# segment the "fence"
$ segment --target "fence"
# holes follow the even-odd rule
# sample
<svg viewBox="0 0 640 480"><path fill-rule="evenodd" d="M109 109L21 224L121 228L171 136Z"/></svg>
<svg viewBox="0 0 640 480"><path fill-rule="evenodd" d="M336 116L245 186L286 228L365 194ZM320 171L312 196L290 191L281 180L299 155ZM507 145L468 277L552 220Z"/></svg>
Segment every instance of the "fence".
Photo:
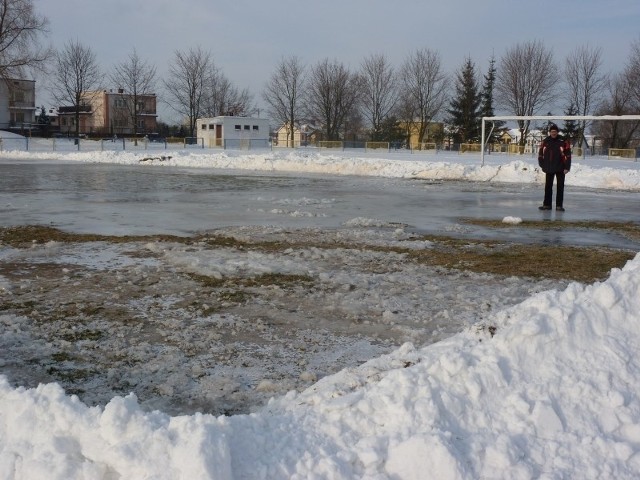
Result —
<svg viewBox="0 0 640 480"><path fill-rule="evenodd" d="M211 140L198 137L174 137L147 139L106 138L102 139L71 138L3 137L0 131L0 151L66 152L75 151L142 151L224 149L238 150L293 149L288 147L274 145L267 139L243 139ZM442 152L473 153L480 153L481 144L454 144L438 145L434 143L417 143L408 148L401 142L328 141L327 141L302 146L296 145L295 149L323 149L360 150L366 152L438 154ZM582 149L576 146L573 150L574 159L598 156L613 159L627 159L637 161L639 149L614 149L603 147ZM487 144L485 154L494 155L521 155L537 157L538 145L520 146L516 144Z"/></svg>
<svg viewBox="0 0 640 480"><path fill-rule="evenodd" d="M437 147L436 143L426 143L422 142L424 143L415 143L411 145L411 149L413 150L420 151L428 151L430 150L437 151Z"/></svg>
<svg viewBox="0 0 640 480"><path fill-rule="evenodd" d="M0 151L66 152L71 151L124 151L128 150L137 151L175 149L204 148L201 142L187 143L185 138L170 138L159 140L116 138L94 139L72 138L47 138L25 137L10 137L6 138L0 137Z"/></svg>
<svg viewBox="0 0 640 480"><path fill-rule="evenodd" d="M481 149L481 144L474 144L464 143L460 145L459 153L480 153Z"/></svg>
<svg viewBox="0 0 640 480"><path fill-rule="evenodd" d="M637 160L637 153L636 149L608 148L608 159L614 158L618 158L629 159Z"/></svg>
<svg viewBox="0 0 640 480"><path fill-rule="evenodd" d="M318 142L318 148L338 149L342 149L344 148L343 143L342 141L322 141Z"/></svg>

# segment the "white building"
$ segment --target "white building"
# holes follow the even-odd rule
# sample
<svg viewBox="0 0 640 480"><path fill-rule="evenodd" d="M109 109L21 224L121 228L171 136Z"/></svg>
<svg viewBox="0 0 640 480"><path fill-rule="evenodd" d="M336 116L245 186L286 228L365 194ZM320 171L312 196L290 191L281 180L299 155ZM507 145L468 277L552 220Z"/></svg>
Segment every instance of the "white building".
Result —
<svg viewBox="0 0 640 480"><path fill-rule="evenodd" d="M235 148L247 149L252 148L265 148L269 146L269 121L265 119L250 117L226 116L220 116L211 118L201 118L196 121L197 137L202 138L205 146L212 147Z"/></svg>

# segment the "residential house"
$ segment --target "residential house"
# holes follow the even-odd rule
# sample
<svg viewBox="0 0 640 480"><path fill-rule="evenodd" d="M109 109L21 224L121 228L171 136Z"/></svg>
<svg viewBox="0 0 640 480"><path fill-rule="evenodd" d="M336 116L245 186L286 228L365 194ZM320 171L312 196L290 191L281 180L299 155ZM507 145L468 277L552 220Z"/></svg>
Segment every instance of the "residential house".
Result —
<svg viewBox="0 0 640 480"><path fill-rule="evenodd" d="M17 79L9 79L7 80L0 80L0 129L7 129L19 131L30 130L32 125L35 121L35 81L31 80Z"/></svg>
<svg viewBox="0 0 640 480"><path fill-rule="evenodd" d="M146 94L135 97L131 94L125 93L123 89L114 90L89 91L82 94L79 116L79 133L85 134L109 136L118 135L131 135L136 132L141 135L155 132L157 128L157 99L155 94ZM60 106L58 112L60 129L61 133L75 133L75 126L76 110L74 106ZM137 129L133 124L134 110L137 116Z"/></svg>
<svg viewBox="0 0 640 480"><path fill-rule="evenodd" d="M545 136L545 135L541 130L537 129L531 129L528 133L525 144L524 146L519 146L519 153L536 153L540 143L541 143ZM511 143L519 145L520 141L522 137L522 132L517 128L513 128L508 131L509 136L513 139Z"/></svg>
<svg viewBox="0 0 640 480"><path fill-rule="evenodd" d="M275 145L282 147L289 147L294 146L296 147L314 144L319 140L319 132L317 128L309 124L303 124L295 127L293 133L293 146L291 135L289 124L284 124L278 128L275 133Z"/></svg>
<svg viewBox="0 0 640 480"><path fill-rule="evenodd" d="M408 141L408 145L412 148L419 148L421 144L429 143L430 144L435 143L439 144L445 135L444 128L444 124L440 122L430 122L427 126L424 138L419 139L419 134L421 123L417 122L410 123L403 121L398 122L398 126L405 134Z"/></svg>
<svg viewBox="0 0 640 480"><path fill-rule="evenodd" d="M226 116L218 116L210 118L201 118L196 120L196 137L204 139L204 145L208 147L239 148L257 148L269 146L269 120L252 117Z"/></svg>

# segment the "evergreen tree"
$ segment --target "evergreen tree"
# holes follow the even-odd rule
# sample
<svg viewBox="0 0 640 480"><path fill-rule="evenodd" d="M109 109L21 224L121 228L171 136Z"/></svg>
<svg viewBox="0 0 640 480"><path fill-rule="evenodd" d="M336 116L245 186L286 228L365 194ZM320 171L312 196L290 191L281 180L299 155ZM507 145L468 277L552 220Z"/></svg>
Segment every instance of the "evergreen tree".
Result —
<svg viewBox="0 0 640 480"><path fill-rule="evenodd" d="M478 86L477 75L475 65L470 58L467 58L461 69L456 76L455 96L450 103L450 107L447 111L451 116L448 122L452 131L455 143L466 142L479 141L480 133L480 107L482 98Z"/></svg>
<svg viewBox="0 0 640 480"><path fill-rule="evenodd" d="M563 132L564 138L569 140L573 143L583 137L582 136L579 123L574 120L565 120L564 125ZM578 109L572 101L565 112L565 115L578 115Z"/></svg>
<svg viewBox="0 0 640 480"><path fill-rule="evenodd" d="M550 126L554 123L553 121L549 120L540 128L541 133L543 137L545 137L549 135L549 130ZM546 113L546 116L551 117L553 116L553 113L549 111L549 112Z"/></svg>
<svg viewBox="0 0 640 480"><path fill-rule="evenodd" d="M50 119L44 106L45 105L42 105L40 111L40 112L37 118L37 124L42 125L50 125Z"/></svg>
<svg viewBox="0 0 640 480"><path fill-rule="evenodd" d="M492 56L489 63L489 68L487 72L484 76L484 81L481 96L482 100L480 110L480 117L490 117L495 115L493 104L493 95L496 77L496 73L495 58ZM505 123L504 121L494 121L492 138L487 139L487 143L493 143L497 141L500 134L503 131Z"/></svg>
<svg viewBox="0 0 640 480"><path fill-rule="evenodd" d="M400 126L398 119L394 116L389 116L382 121L381 123L377 141L387 141L397 145L406 143L406 135L404 131Z"/></svg>
<svg viewBox="0 0 640 480"><path fill-rule="evenodd" d="M44 136L48 136L50 133L50 127L51 121L43 104L39 114L36 119L37 124L41 134Z"/></svg>

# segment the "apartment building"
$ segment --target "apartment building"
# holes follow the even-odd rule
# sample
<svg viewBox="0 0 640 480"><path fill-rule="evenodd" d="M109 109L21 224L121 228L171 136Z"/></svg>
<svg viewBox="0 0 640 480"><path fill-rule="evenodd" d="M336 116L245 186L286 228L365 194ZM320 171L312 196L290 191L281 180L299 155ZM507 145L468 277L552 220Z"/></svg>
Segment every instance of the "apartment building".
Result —
<svg viewBox="0 0 640 480"><path fill-rule="evenodd" d="M157 128L157 99L155 94L147 94L134 96L119 89L115 91L111 90L90 91L83 93L79 113L79 133L83 134L108 136L119 135L146 134L155 132ZM76 110L74 106L59 106L58 111L60 131L64 133L75 133ZM137 125L134 129L134 117L137 121Z"/></svg>
<svg viewBox="0 0 640 480"><path fill-rule="evenodd" d="M0 80L0 129L23 130L29 130L35 121L35 80L13 79L7 80Z"/></svg>

